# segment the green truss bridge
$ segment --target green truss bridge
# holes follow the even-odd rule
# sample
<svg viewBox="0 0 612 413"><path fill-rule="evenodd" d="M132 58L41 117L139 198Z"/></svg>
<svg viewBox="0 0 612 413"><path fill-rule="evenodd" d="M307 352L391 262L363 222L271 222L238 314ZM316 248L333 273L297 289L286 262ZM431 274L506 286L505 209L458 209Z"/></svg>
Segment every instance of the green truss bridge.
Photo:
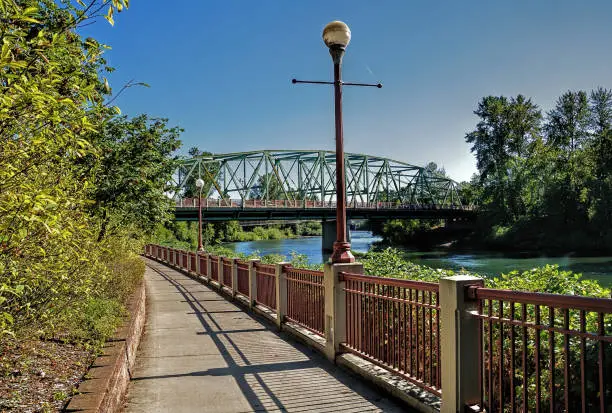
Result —
<svg viewBox="0 0 612 413"><path fill-rule="evenodd" d="M198 220L198 190L194 182L199 178L205 182L202 191L202 208L204 219L208 221L231 220L251 221L274 220L335 220L336 191L335 172L335 152L316 150L263 150L256 151L209 155L183 159L174 176L176 189L172 195L176 203L175 215L177 220ZM347 218L352 219L381 219L404 218L431 219L471 219L475 214L475 207L462 203L456 182L429 169L390 159L362 154L345 153L347 208Z"/></svg>

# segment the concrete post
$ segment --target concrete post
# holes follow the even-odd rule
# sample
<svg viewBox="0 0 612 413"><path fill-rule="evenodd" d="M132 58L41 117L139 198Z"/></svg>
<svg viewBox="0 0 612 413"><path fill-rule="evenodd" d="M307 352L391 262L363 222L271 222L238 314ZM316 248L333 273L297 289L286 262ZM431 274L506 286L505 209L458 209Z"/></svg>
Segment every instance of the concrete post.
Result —
<svg viewBox="0 0 612 413"><path fill-rule="evenodd" d="M287 312L287 285L286 274L283 270L285 266L290 266L290 262L282 262L275 265L275 271L276 275L275 279L276 283L276 316L277 314L276 322L278 329L281 330L283 321L285 316Z"/></svg>
<svg viewBox="0 0 612 413"><path fill-rule="evenodd" d="M239 260L238 258L234 258L232 261L232 297L235 297L237 292L238 278L238 272L237 263Z"/></svg>
<svg viewBox="0 0 612 413"><path fill-rule="evenodd" d="M441 354L441 368L442 400L441 413L451 413L464 412L467 405L479 404L480 394L478 349L479 333L479 326L478 319L469 313L477 309L477 302L468 299L466 294L467 286L474 285L480 286L485 285L482 278L465 275L440 278L440 322L442 327L440 340Z"/></svg>
<svg viewBox="0 0 612 413"><path fill-rule="evenodd" d="M256 273L255 264L261 260L257 259L250 259L248 263L249 267L249 307L252 308L256 305L257 290Z"/></svg>
<svg viewBox="0 0 612 413"><path fill-rule="evenodd" d="M335 362L336 355L340 354L340 344L346 341L346 302L344 289L345 285L345 281L339 281L339 273L343 272L359 274L363 274L363 265L359 263L347 263L339 264L325 263L324 269L325 309L325 355L330 361Z"/></svg>
<svg viewBox="0 0 612 413"><path fill-rule="evenodd" d="M191 273L192 270L191 265L191 254L189 250L188 252L186 252L187 259L187 263L186 268L188 274Z"/></svg>

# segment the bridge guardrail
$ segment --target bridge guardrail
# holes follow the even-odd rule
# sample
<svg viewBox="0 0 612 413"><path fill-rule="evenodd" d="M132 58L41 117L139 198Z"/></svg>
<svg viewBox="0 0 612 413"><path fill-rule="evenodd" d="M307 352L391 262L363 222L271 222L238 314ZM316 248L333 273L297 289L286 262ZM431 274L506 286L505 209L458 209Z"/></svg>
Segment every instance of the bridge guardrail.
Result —
<svg viewBox="0 0 612 413"><path fill-rule="evenodd" d="M250 200L213 198L203 198L202 203L202 209L230 208L245 209L274 208L281 209L296 209L327 208L331 209L336 208L336 202L328 201L294 200ZM389 202L381 201L379 202L347 202L347 208L352 209L401 209L424 210L457 210L470 211L477 210L477 206L472 205L434 204L403 204L395 202ZM177 200L175 204L177 208L198 208L199 198L185 198Z"/></svg>
<svg viewBox="0 0 612 413"><path fill-rule="evenodd" d="M562 411L609 412L612 400L612 299L485 289L480 278L461 276L442 278L440 284L339 272L338 285L344 294L343 302L328 306L325 290L327 283L323 272L235 259L200 253L199 265L194 269L192 260L190 272L217 281L233 288L232 271L236 271L236 286L232 290L275 312L279 326L285 320L296 323L322 337L328 344L335 333L325 321L326 311L341 304L346 326L345 336L339 347L341 352L349 352L370 361L442 398L442 412L471 411L503 412L510 411ZM146 245L144 254L181 270L187 252L167 247ZM446 385L458 391L445 393ZM286 282L278 282L281 276Z"/></svg>

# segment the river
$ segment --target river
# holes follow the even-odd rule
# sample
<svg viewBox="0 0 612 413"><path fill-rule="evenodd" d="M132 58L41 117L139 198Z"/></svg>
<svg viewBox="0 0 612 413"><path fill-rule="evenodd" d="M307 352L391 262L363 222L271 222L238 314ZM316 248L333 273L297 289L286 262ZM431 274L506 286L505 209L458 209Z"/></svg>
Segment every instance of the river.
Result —
<svg viewBox="0 0 612 413"><path fill-rule="evenodd" d="M415 263L437 268L457 270L463 269L486 276L494 276L514 270L526 270L548 264L558 264L561 269L582 273L585 278L596 279L606 286L612 287L612 257L521 257L490 253L459 253L450 251L440 250L427 252L415 251L407 251L408 258ZM291 251L306 255L311 263L319 263L323 262L320 237L306 237L291 239L251 241L245 242L229 243L225 245L237 252L248 254L258 251L260 255L277 254L290 256ZM380 241L379 237L373 236L369 231L351 231L351 249L358 252L367 252L374 243Z"/></svg>

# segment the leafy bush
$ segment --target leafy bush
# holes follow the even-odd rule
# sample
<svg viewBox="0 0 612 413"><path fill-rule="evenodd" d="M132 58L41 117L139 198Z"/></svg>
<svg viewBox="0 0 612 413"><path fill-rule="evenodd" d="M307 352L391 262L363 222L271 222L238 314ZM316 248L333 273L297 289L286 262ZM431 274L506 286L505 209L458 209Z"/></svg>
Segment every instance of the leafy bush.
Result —
<svg viewBox="0 0 612 413"><path fill-rule="evenodd" d="M415 264L407 260L402 252L394 248L387 248L381 251L375 251L364 254L359 260L364 266L364 272L369 275L373 275L387 277L435 282L439 281L439 277L453 276L454 272L450 270L435 269L425 266Z"/></svg>
<svg viewBox="0 0 612 413"><path fill-rule="evenodd" d="M69 330L70 334L69 339L72 341L81 341L91 343L98 345L102 343L112 336L123 320L126 314L125 309L122 303L115 299L93 298L87 301L81 311L73 319Z"/></svg>

